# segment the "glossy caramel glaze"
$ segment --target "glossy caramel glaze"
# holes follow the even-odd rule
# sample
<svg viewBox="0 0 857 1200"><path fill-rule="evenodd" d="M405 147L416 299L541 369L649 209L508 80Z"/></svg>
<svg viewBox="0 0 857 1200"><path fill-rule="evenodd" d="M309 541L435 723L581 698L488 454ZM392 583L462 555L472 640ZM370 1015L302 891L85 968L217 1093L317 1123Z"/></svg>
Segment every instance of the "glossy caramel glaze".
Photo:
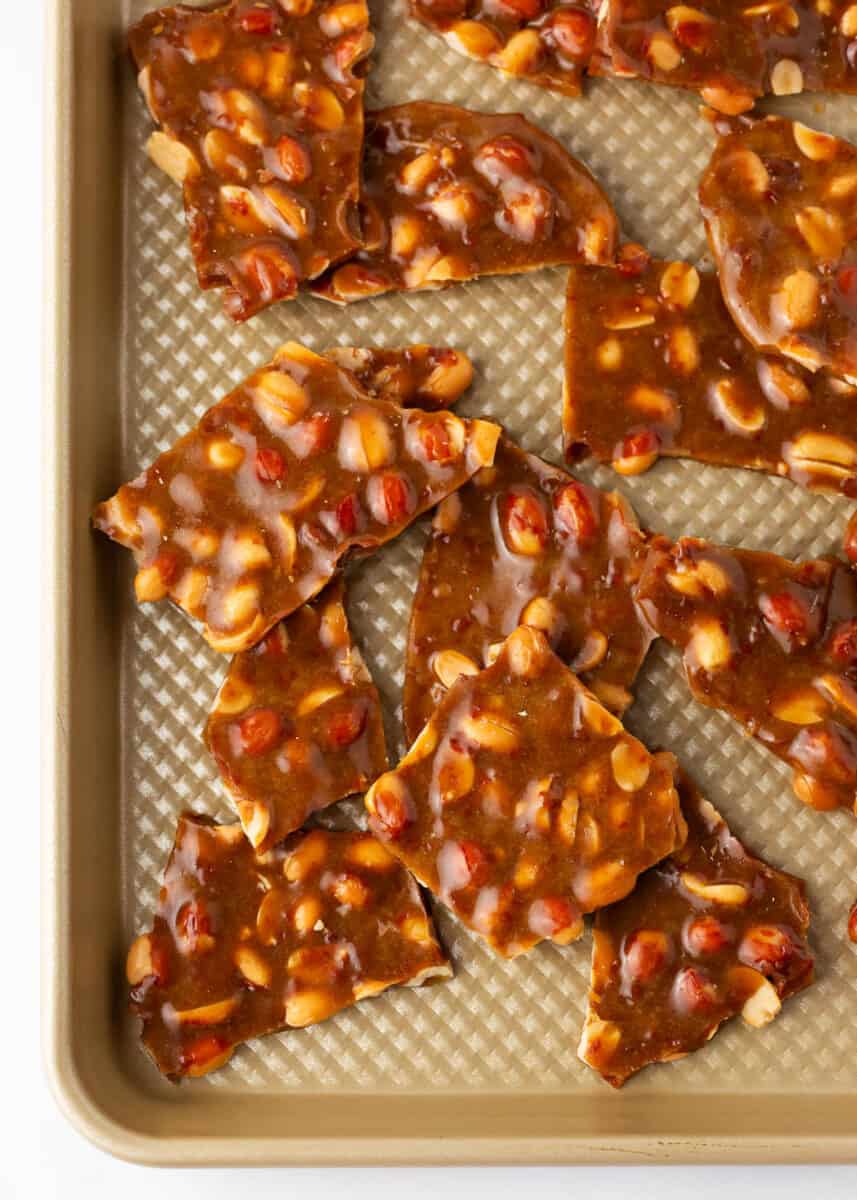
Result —
<svg viewBox="0 0 857 1200"><path fill-rule="evenodd" d="M700 185L699 197L708 237L717 265L723 297L737 326L753 345L782 354L813 370L823 368L854 383L857 379L857 146L778 116L761 120L717 121L720 137Z"/></svg>
<svg viewBox="0 0 857 1200"><path fill-rule="evenodd" d="M857 92L857 9L852 0L764 0L754 3L706 3L679 6L666 0L606 0L600 7L595 51L588 72L636 78L698 91L709 105L733 116L751 108L756 98L767 94L784 95L807 91Z"/></svg>
<svg viewBox="0 0 857 1200"><path fill-rule="evenodd" d="M728 713L769 750L792 766L794 791L803 802L820 810L844 806L857 810L857 578L845 564L832 560L793 562L768 553L726 548L689 537L653 548L644 567L637 594L639 605L655 631L683 651L688 682L698 701Z"/></svg>
<svg viewBox="0 0 857 1200"><path fill-rule="evenodd" d="M613 259L617 235L617 219L608 198L588 171L557 142L520 115L479 113L447 105L419 101L367 115L362 197L364 250L311 285L312 292L336 303L346 303L387 291L431 289L488 274L509 274L580 261L600 263Z"/></svg>
<svg viewBox="0 0 857 1200"><path fill-rule="evenodd" d="M544 631L553 647L609 709L621 713L631 701L631 689L652 638L631 597L647 548L631 507L615 493L605 493L528 454L504 437L498 446L493 467L482 472L438 509L424 555L410 622L404 693L404 719L407 736L413 740L458 672L474 672L490 661L500 642L522 622Z"/></svg>
<svg viewBox="0 0 857 1200"><path fill-rule="evenodd" d="M618 268L576 267L571 269L567 297L564 411L563 420L566 458L573 463L591 454L626 475L647 469L662 455L685 457L720 465L753 468L788 477L807 487L857 495L857 387L819 371L815 376L798 365L758 351L740 334L724 305L716 276L683 263L651 261L641 248L624 247Z"/></svg>
<svg viewBox="0 0 857 1200"><path fill-rule="evenodd" d="M286 343L275 357L201 417L199 424L138 477L95 511L94 525L134 552L138 567L135 585L139 601L169 598L202 623L205 636L216 650L235 653L256 644L275 623L320 591L349 551L368 551L387 541L492 460L499 428L483 421L465 421L449 413L406 409L363 391L350 373L295 343Z"/></svg>
<svg viewBox="0 0 857 1200"><path fill-rule="evenodd" d="M126 971L131 988L131 1009L142 1018L142 1043L162 1073L173 1079L202 1075L224 1064L241 1042L288 1027L303 1027L325 1019L346 1007L397 984L417 985L428 979L452 974L412 877L369 834L317 831L299 834L264 855L254 851L238 825L219 825L208 818L188 813L180 819L151 931L140 935L129 950Z"/></svg>
<svg viewBox="0 0 857 1200"><path fill-rule="evenodd" d="M651 1063L674 1061L704 1046L724 1021L742 1012L746 1023L759 1028L777 1015L782 1001L813 982L814 959L806 940L810 914L802 881L772 867L746 849L707 800L685 779L678 787L689 833L684 847L642 876L630 897L599 911L595 918L591 984L579 1055L614 1087L619 1087L633 1074Z"/></svg>
<svg viewBox="0 0 857 1200"><path fill-rule="evenodd" d="M426 26L443 36L450 46L469 57L489 64L504 73L570 96L580 95L583 76L595 43L596 21L589 3L564 3L559 0L411 0L411 13Z"/></svg>
<svg viewBox="0 0 857 1200"><path fill-rule="evenodd" d="M257 646L234 657L206 725L205 738L234 802L246 835L256 850L265 850L299 828L310 814L363 789L388 767L379 697L358 648L352 642L344 605L344 587L340 579L328 586L318 598L273 628Z"/></svg>
<svg viewBox="0 0 857 1200"><path fill-rule="evenodd" d="M398 767L378 780L365 796L371 829L458 917L504 956L515 957L546 937L564 945L582 933L581 915L621 898L633 888L637 875L682 844L685 832L672 779L676 763L670 754L651 755L557 658L540 632L521 626L503 644L493 664L475 675L460 675Z"/></svg>
<svg viewBox="0 0 857 1200"><path fill-rule="evenodd" d="M183 185L190 240L201 288L226 288L224 306L230 317L241 322L272 303L294 297L299 283L347 256L360 242L355 233L363 127L363 82L358 72L373 43L365 1L305 0L288 6L269 0L236 0L202 10L183 6L151 12L130 31L130 46L140 74L140 86L161 132L149 141L150 154Z"/></svg>

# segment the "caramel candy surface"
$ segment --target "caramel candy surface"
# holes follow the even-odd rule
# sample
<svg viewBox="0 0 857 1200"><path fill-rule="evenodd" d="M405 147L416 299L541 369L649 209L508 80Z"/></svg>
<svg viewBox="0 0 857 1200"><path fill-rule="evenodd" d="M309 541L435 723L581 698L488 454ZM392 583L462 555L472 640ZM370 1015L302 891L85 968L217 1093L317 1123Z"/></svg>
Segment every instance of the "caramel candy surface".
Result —
<svg viewBox="0 0 857 1200"><path fill-rule="evenodd" d="M698 91L710 106L733 116L749 109L763 94L788 95L807 91L857 92L857 13L851 0L761 0L755 3L725 2L678 5L666 0L607 0L600 6L595 50L588 73L637 78Z"/></svg>
<svg viewBox="0 0 857 1200"><path fill-rule="evenodd" d="M515 957L546 938L565 945L583 932L582 916L629 893L638 874L682 844L685 832L673 779L675 763L670 754L651 755L557 658L540 632L521 626L505 640L493 664L475 675L459 675L398 767L375 782L366 797L370 828L387 847L468 926L505 957Z"/></svg>
<svg viewBox="0 0 857 1200"><path fill-rule="evenodd" d="M363 83L361 65L373 46L366 0L303 0L285 5L271 0L236 0L203 9L180 6L151 12L130 31L129 39L142 91L158 128L146 147L154 161L182 185L192 251L201 288L225 288L224 309L235 321L243 321L274 302L293 298L300 283L347 256L361 243L355 233L363 130Z"/></svg>
<svg viewBox="0 0 857 1200"><path fill-rule="evenodd" d="M857 809L857 578L845 564L832 560L793 562L768 553L722 547L698 539L686 538L651 549L636 593L640 607L656 632L683 651L686 676L696 699L731 715L760 743L792 767L794 791L805 804L824 810L842 806Z"/></svg>
<svg viewBox="0 0 857 1200"><path fill-rule="evenodd" d="M187 814L180 819L151 931L139 935L129 950L126 968L133 1011L142 1018L142 1043L162 1073L173 1079L202 1075L224 1064L242 1041L290 1027L299 1028L322 1021L354 1003L398 984L418 985L429 979L452 974L445 955L438 943L415 881L370 834L316 831L298 834L263 855L253 850L238 825L219 825L203 815Z"/></svg>
<svg viewBox="0 0 857 1200"><path fill-rule="evenodd" d="M754 346L781 354L814 371L821 367L849 382L857 382L857 233L854 214L857 201L857 146L777 116L755 121L717 122L721 134L699 188L699 198L726 305L739 329Z"/></svg>
<svg viewBox="0 0 857 1200"><path fill-rule="evenodd" d="M449 45L464 55L489 64L509 76L523 79L570 96L580 95L583 77L595 44L596 22L592 7L587 3L565 3L558 0L411 0L411 12L424 25L443 36Z"/></svg>
<svg viewBox="0 0 857 1200"><path fill-rule="evenodd" d="M434 289L483 275L519 273L574 262L611 262L617 239L617 219L608 198L588 170L551 137L519 115L478 113L448 105L417 101L367 115L362 201L365 248L310 286L315 295L343 304L386 292Z"/></svg>
<svg viewBox="0 0 857 1200"><path fill-rule="evenodd" d="M344 604L344 585L337 579L316 598L273 628L257 646L234 657L206 725L205 739L232 798L246 834L255 849L263 851L303 825L310 814L363 789L388 767L379 697L359 650L352 641Z"/></svg>
<svg viewBox="0 0 857 1200"><path fill-rule="evenodd" d="M758 469L787 476L806 487L857 495L857 386L756 350L739 332L724 305L716 276L685 263L652 261L637 247L617 268L572 267L567 294L565 382L563 423L566 458L576 462L590 453L625 475L645 470L661 455L684 457L715 464Z"/></svg>
<svg viewBox="0 0 857 1200"><path fill-rule="evenodd" d="M739 1014L753 1027L761 1027L777 1016L783 1000L808 986L813 980L814 959L806 940L810 917L803 881L772 867L746 849L707 800L685 779L678 785L689 834L685 846L641 877L631 896L596 913L590 994L578 1055L614 1087L619 1087L633 1074L649 1064L676 1060L706 1045L723 1022Z"/></svg>
<svg viewBox="0 0 857 1200"><path fill-rule="evenodd" d="M348 371L295 343L286 343L273 358L203 416L196 427L94 513L95 526L134 552L137 563L136 592L140 602L169 598L202 624L204 634L214 649L235 653L256 644L274 624L320 592L348 551L370 551L393 537L493 459L499 427L483 421L461 419L450 413L407 409L364 391Z"/></svg>
<svg viewBox="0 0 857 1200"><path fill-rule="evenodd" d="M631 506L615 493L604 493L527 453L504 436L498 445L494 464L439 507L424 555L409 628L404 695L404 715L407 737L412 741L459 672L473 673L491 661L501 641L521 623L543 631L553 647L609 709L621 713L632 700L630 691L652 638L635 607L632 594L647 549Z"/></svg>

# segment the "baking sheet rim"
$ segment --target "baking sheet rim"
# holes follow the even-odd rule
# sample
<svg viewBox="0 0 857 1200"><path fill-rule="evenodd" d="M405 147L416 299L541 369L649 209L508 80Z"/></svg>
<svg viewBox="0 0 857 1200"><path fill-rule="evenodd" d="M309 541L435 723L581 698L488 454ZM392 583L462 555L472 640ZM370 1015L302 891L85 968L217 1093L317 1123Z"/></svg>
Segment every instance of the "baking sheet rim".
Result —
<svg viewBox="0 0 857 1200"><path fill-rule="evenodd" d="M474 1136L404 1136L294 1139L233 1135L159 1137L147 1134L112 1116L107 1099L89 1089L74 1058L71 1041L72 999L68 985L70 944L68 846L71 748L66 737L70 707L70 589L74 510L64 502L70 494L71 468L66 432L71 420L70 240L72 236L72 127L74 99L72 33L74 0L49 0L47 11L45 136L46 188L45 294L52 298L45 317L43 447L46 488L43 535L47 561L51 637L46 639L42 670L43 732L41 821L43 854L41 935L43 1059L48 1082L60 1110L79 1132L104 1151L126 1160L149 1165L387 1165L706 1162L857 1162L857 1134L848 1128L846 1111L838 1131L802 1135L791 1130L767 1136L733 1134L653 1137L622 1133L511 1137L486 1131ZM401 1105L407 1094L390 1092L386 1102ZM795 1096L795 1129L801 1116L799 1096ZM730 1103L729 1094L718 1094L711 1103ZM837 1111L836 1096L828 1094L824 1099ZM621 1096L616 1096L617 1116L621 1113ZM507 1097L512 1104L524 1094Z"/></svg>

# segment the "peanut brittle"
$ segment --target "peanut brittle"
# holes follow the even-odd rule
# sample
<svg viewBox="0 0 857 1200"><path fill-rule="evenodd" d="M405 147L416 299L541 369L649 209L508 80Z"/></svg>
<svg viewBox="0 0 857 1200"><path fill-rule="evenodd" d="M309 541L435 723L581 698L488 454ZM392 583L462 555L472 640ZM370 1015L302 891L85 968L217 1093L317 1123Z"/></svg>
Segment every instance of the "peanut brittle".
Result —
<svg viewBox="0 0 857 1200"><path fill-rule="evenodd" d="M420 407L427 410L451 407L469 387L473 377L473 366L468 356L461 351L418 344L403 348L379 348L331 347L324 352L325 357L351 372L366 391L407 407Z"/></svg>
<svg viewBox="0 0 857 1200"><path fill-rule="evenodd" d="M367 115L362 202L365 249L311 285L312 292L336 303L346 303L389 291L431 289L489 274L510 274L579 261L599 263L612 260L617 236L616 216L608 199L590 173L552 138L519 115L478 113L447 105L418 101Z"/></svg>
<svg viewBox="0 0 857 1200"><path fill-rule="evenodd" d="M753 345L790 357L814 371L821 367L857 383L857 150L857 146L778 116L756 121L717 122L720 137L700 185L699 195L708 237L717 264L723 297L737 326Z"/></svg>
<svg viewBox="0 0 857 1200"><path fill-rule="evenodd" d="M358 648L352 642L343 600L344 587L340 579L328 586L319 597L273 628L257 646L234 657L206 725L205 739L232 796L245 833L254 848L264 851L300 827L311 813L362 790L388 767L379 697Z"/></svg>
<svg viewBox="0 0 857 1200"><path fill-rule="evenodd" d="M216 650L235 653L256 644L275 623L318 593L350 550L369 551L394 537L418 516L492 461L499 428L484 421L463 420L450 413L406 409L363 391L350 373L295 343L286 343L273 359L202 416L197 426L136 479L95 510L94 525L134 552L138 567L134 588L140 602L169 598L202 623L204 636Z"/></svg>
<svg viewBox="0 0 857 1200"><path fill-rule="evenodd" d="M844 564L834 560L792 562L772 554L717 546L697 539L685 538L673 545L652 546L636 592L639 605L655 631L683 651L688 682L697 700L728 713L762 744L792 767L794 792L805 803L821 811L845 805L857 811L857 576Z"/></svg>
<svg viewBox="0 0 857 1200"><path fill-rule="evenodd" d="M710 803L685 779L678 786L689 833L684 847L640 878L632 894L596 914L589 1001L579 1050L580 1057L616 1088L648 1064L676 1060L707 1044L723 1022L740 1013L747 1024L761 1028L779 1013L782 1001L812 983L814 958L806 940L810 916L803 882L756 857L735 837Z"/></svg>
<svg viewBox="0 0 857 1200"><path fill-rule="evenodd" d="M621 713L631 701L630 689L652 639L631 598L647 548L631 508L618 494L600 492L522 450L505 437L500 439L493 468L482 472L438 509L424 556L409 629L404 696L404 719L407 736L413 740L453 681L461 674L474 674L493 659L502 640L520 624L537 627L608 708Z"/></svg>
<svg viewBox="0 0 857 1200"><path fill-rule="evenodd" d="M203 815L187 814L180 819L152 929L136 938L126 959L132 1010L142 1018L142 1043L162 1073L173 1079L202 1075L223 1065L242 1041L280 1030L314 1025L362 999L399 984L417 986L430 978L449 977L452 971L437 940L415 881L375 839L367 834L316 830L299 834L264 855L253 850L238 825L219 825Z"/></svg>
<svg viewBox="0 0 857 1200"><path fill-rule="evenodd" d="M411 0L411 11L424 25L442 35L449 45L466 56L488 63L505 74L526 79L541 86L572 96L580 95L584 74L595 43L596 22L589 3L564 3L559 0Z"/></svg>
<svg viewBox="0 0 857 1200"><path fill-rule="evenodd" d="M185 208L200 287L226 288L224 306L229 316L241 322L275 301L292 299L299 284L350 254L361 243L355 234L363 128L363 81L357 71L373 45L365 0L306 0L284 4L273 0L234 0L204 9L181 6L151 12L130 31L130 46L139 71L140 88L159 127L146 146L153 160L183 186Z"/></svg>
<svg viewBox="0 0 857 1200"><path fill-rule="evenodd" d="M635 77L699 91L708 104L728 114L738 114L752 107L756 98L766 94L789 95L807 91L857 92L857 8L852 0L763 0L759 2L707 3L691 6L673 4L667 0L604 0L600 8L595 53L589 67L590 73Z"/></svg>
<svg viewBox="0 0 857 1200"><path fill-rule="evenodd" d="M699 91L708 104L729 113L740 113L752 107L756 98L764 94L764 57L757 31L766 24L764 16L749 18L744 15L745 6L735 3L733 13L726 12L723 4L690 7L653 0L603 0L599 7L596 49L589 66L589 74L635 78Z"/></svg>
<svg viewBox="0 0 857 1200"><path fill-rule="evenodd" d="M788 477L805 486L857 496L857 387L821 373L814 376L801 367L759 352L739 334L724 305L716 277L685 263L651 261L642 249L625 247L618 268L574 267L570 273L566 312L566 356L563 424L566 456L572 462L591 454L625 475L645 470L661 455L686 457L715 464L759 469Z"/></svg>
<svg viewBox="0 0 857 1200"><path fill-rule="evenodd" d="M673 782L674 760L670 754L651 755L557 658L540 632L521 626L505 640L492 665L475 675L460 675L398 767L375 782L365 797L372 831L464 922L501 954L513 958L547 937L563 945L581 935L582 915L628 894L638 874L682 844L685 831Z"/></svg>

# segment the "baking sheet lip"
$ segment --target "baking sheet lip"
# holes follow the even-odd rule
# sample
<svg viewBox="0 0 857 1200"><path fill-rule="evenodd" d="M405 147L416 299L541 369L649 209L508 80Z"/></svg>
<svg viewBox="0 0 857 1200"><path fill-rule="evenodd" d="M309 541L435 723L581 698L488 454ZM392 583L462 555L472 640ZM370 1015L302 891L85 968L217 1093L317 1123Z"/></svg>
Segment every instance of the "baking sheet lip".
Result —
<svg viewBox="0 0 857 1200"><path fill-rule="evenodd" d="M69 299L72 161L68 128L72 120L71 25L73 0L50 0L47 7L45 135L47 239L44 274L46 292L53 299L45 314L43 425L45 477L48 485L43 522L44 544L48 560L47 610L52 627L42 672L43 745L41 818L44 852L41 941L44 992L42 1040L43 1070L58 1108L75 1129L102 1150L124 1160L152 1166L244 1166L252 1154L253 1165L391 1165L692 1162L857 1162L857 1136L851 1131L807 1136L784 1134L771 1137L662 1137L632 1134L498 1137L490 1132L468 1137L430 1137L412 1133L389 1138L356 1136L306 1139L214 1135L162 1137L142 1132L112 1115L101 1090L93 1091L80 1074L71 1037L72 1005L68 987L69 916L68 825L70 750L64 729L68 709L69 593L67 585L73 513L64 502L69 490L69 444L64 435L71 417ZM520 1093L509 1091L510 1105Z"/></svg>

